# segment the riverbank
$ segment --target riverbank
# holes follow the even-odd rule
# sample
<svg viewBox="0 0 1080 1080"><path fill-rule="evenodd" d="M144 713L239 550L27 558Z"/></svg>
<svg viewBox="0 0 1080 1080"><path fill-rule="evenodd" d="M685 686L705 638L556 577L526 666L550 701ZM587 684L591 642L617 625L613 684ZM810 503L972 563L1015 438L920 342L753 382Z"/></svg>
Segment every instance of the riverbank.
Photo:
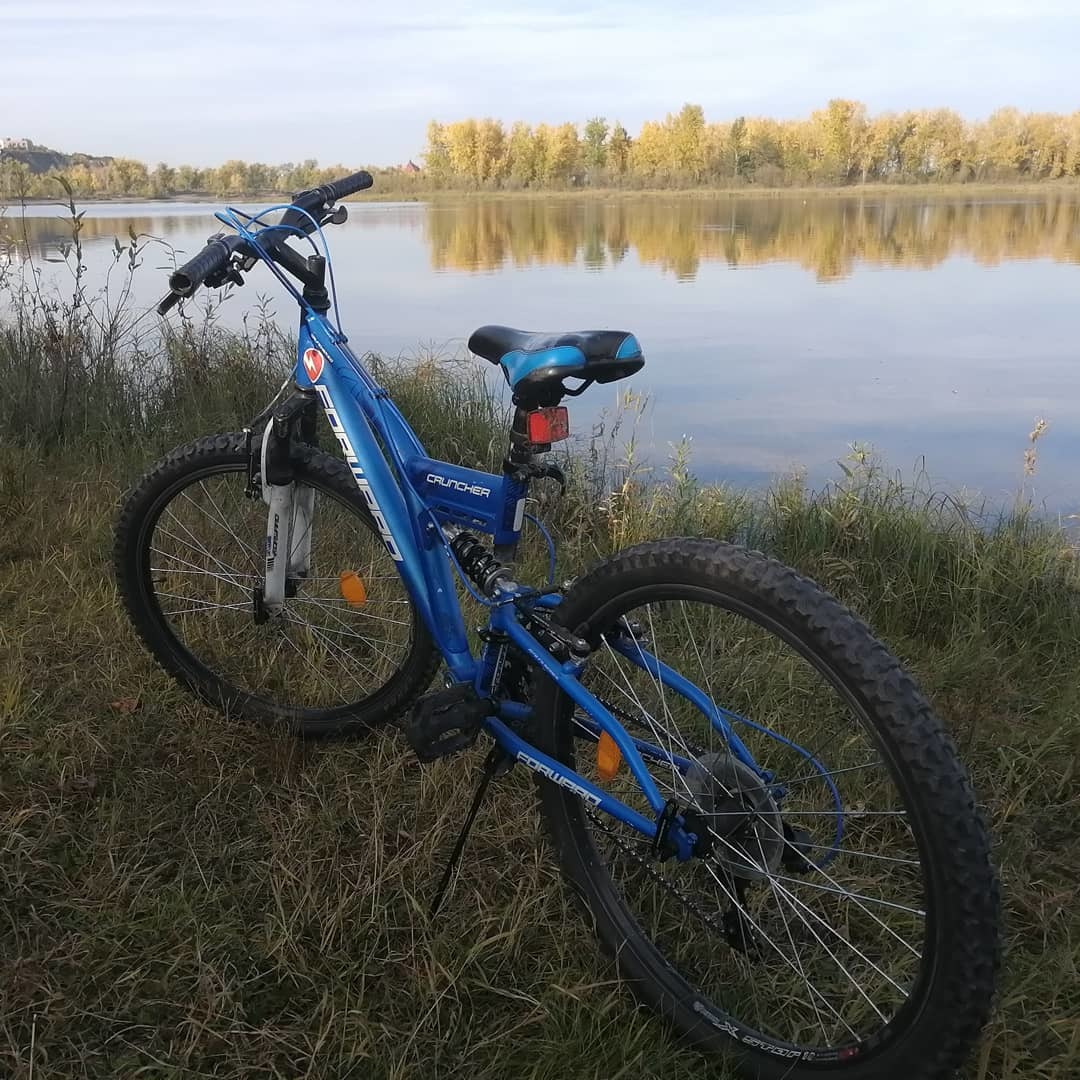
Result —
<svg viewBox="0 0 1080 1080"><path fill-rule="evenodd" d="M860 199L880 196L922 198L929 196L961 200L999 196L1050 196L1080 197L1080 180L1073 179L1018 182L990 182L903 184L873 182L841 186L808 186L774 187L746 184L737 186L672 188L584 187L509 190L500 188L452 189L413 186L402 188L376 186L361 194L349 197L345 202L436 202L450 200L556 199L623 200L637 198L705 199L709 198L804 199L817 198ZM160 196L105 196L81 195L78 199L80 205L202 203L216 206L239 202L260 203L289 202L292 193L266 191L224 194L197 192ZM50 205L64 200L26 199L26 206ZM21 203L0 201L0 209L16 210Z"/></svg>
<svg viewBox="0 0 1080 1080"><path fill-rule="evenodd" d="M838 186L811 186L771 187L748 184L739 186L686 188L577 188L554 190L460 190L434 191L418 197L436 200L443 198L573 198L628 199L637 197L693 199L698 198L752 198L756 199L813 198L831 198L854 199L879 196L944 197L963 199L977 197L1055 194L1080 198L1080 181L1074 179L1065 181L1039 181L1016 183L975 182L959 184L907 184L873 183Z"/></svg>
<svg viewBox="0 0 1080 1080"><path fill-rule="evenodd" d="M149 1067L240 1079L256 1069L293 1075L300 1060L325 1076L502 1078L528 1060L536 1075L615 1076L699 1076L700 1059L672 1046L655 1020L634 1010L557 879L537 831L529 779L511 774L481 813L451 899L436 922L424 912L468 801L480 759L476 755L421 769L393 732L359 742L311 746L226 720L182 695L138 647L118 607L109 567L113 513L122 492L165 449L209 431L238 427L279 387L292 347L267 325L240 335L194 323L158 341L125 328L106 336L83 312L25 308L0 326L0 813L4 848L0 876L5 916L0 938L0 1073L109 1077ZM959 744L994 828L1007 905L1007 960L999 1008L968 1078L1064 1080L1074 1072L1080 1045L1080 916L1074 903L1080 741L1080 560L1064 534L1021 501L1004 513L980 512L856 459L823 491L788 482L757 493L697 484L683 463L651 482L626 467L622 436L609 431L573 448L567 497L539 505L560 544L560 578L613 549L663 534L703 535L750 543L812 575L862 614L915 671ZM466 367L434 361L405 367L371 361L434 456L494 469L504 444L504 407ZM539 571L541 550L530 543L523 576Z"/></svg>

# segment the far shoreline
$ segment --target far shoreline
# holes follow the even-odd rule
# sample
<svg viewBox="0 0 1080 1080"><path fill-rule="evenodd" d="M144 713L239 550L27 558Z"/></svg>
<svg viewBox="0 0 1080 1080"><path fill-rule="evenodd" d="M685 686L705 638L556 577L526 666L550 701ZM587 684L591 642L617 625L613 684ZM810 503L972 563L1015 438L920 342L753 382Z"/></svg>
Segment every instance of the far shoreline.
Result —
<svg viewBox="0 0 1080 1080"><path fill-rule="evenodd" d="M362 196L349 197L345 202L362 203L434 203L457 200L559 200L574 199L620 201L642 198L705 199L711 198L758 199L816 198L857 199L882 195L916 198L931 196L952 199L1008 195L1061 194L1080 196L1080 179L1063 180L908 184L872 183L838 186L757 187L753 185L681 188L642 188L486 189L372 190ZM76 206L102 205L221 204L234 201L263 202L288 202L293 193L271 192L216 194L202 192L178 193L161 196L80 196L75 198ZM34 198L21 201L0 201L0 209L45 206L68 206L65 199Z"/></svg>

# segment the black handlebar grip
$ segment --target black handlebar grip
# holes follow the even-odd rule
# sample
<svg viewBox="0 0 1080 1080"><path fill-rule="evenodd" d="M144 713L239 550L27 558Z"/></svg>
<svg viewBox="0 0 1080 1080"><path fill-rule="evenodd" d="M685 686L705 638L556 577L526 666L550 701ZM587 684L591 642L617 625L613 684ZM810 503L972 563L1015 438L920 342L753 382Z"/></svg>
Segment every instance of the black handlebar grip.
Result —
<svg viewBox="0 0 1080 1080"><path fill-rule="evenodd" d="M322 194L325 203L332 203L349 195L372 187L373 181L371 174L366 171L360 171L351 175L335 181L316 189Z"/></svg>
<svg viewBox="0 0 1080 1080"><path fill-rule="evenodd" d="M170 275L169 288L180 297L189 298L208 277L225 269L234 251L243 243L239 237L227 237L222 235L213 237L201 252Z"/></svg>

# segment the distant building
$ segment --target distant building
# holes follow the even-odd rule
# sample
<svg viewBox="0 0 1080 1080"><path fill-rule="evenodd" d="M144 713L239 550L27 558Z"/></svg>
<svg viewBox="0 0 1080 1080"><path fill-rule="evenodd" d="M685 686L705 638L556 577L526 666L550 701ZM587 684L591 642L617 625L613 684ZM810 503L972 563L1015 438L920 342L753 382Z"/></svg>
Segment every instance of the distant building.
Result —
<svg viewBox="0 0 1080 1080"><path fill-rule="evenodd" d="M26 138L21 138L5 137L0 139L0 149L13 150L29 150L31 146L31 141Z"/></svg>
<svg viewBox="0 0 1080 1080"><path fill-rule="evenodd" d="M406 173L415 174L421 171L420 167L415 164L412 160L409 160L406 165L401 168Z"/></svg>

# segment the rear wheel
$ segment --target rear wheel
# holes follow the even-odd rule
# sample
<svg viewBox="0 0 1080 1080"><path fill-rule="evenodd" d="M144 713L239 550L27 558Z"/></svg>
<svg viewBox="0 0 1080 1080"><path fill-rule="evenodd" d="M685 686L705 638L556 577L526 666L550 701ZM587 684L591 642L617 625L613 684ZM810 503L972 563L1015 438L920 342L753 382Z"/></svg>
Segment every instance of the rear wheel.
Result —
<svg viewBox="0 0 1080 1080"><path fill-rule="evenodd" d="M990 864L988 836L952 744L912 680L862 623L806 579L758 554L710 541L680 540L641 545L611 558L575 583L557 612L561 623L595 645L582 679L638 739L659 749L645 760L662 795L695 814L712 850L685 861L658 861L642 834L594 811L561 787L542 781L542 810L566 874L590 908L599 934L638 996L672 1023L684 1040L703 1050L733 1053L749 1076L944 1077L966 1057L988 1015L998 961L998 885ZM598 771L596 735L553 684L543 679L538 687L536 744L651 818L655 817L624 763L608 781ZM716 724L643 664L649 653L695 684L722 711ZM742 759L735 737L752 755L753 765Z"/></svg>
<svg viewBox="0 0 1080 1080"><path fill-rule="evenodd" d="M267 507L260 496L248 497L248 457L243 433L209 436L171 452L126 498L117 527L114 570L131 621L156 660L183 685L222 710L264 722L282 723L303 735L325 735L369 726L397 716L430 682L438 661L430 638L412 604L346 464L308 447L295 448L295 482L314 491L310 575L290 585L281 618L257 619L256 591L262 582Z"/></svg>

